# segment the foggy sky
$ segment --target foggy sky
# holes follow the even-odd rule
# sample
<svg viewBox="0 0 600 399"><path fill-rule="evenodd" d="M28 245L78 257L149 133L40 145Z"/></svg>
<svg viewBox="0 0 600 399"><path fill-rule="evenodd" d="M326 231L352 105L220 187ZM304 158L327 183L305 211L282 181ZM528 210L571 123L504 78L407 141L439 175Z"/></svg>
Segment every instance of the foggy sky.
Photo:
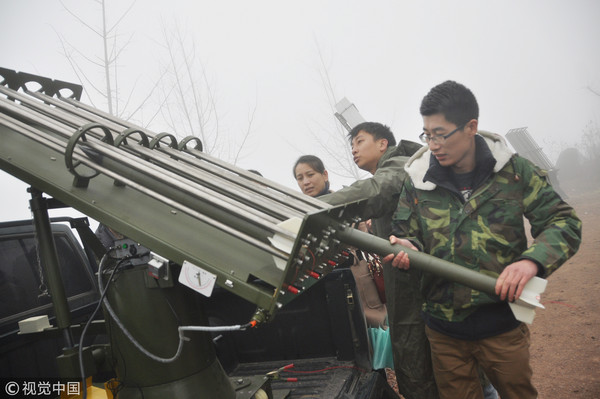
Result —
<svg viewBox="0 0 600 399"><path fill-rule="evenodd" d="M251 134L237 165L258 170L266 177L295 188L291 168L296 157L309 153L321 156L326 165L333 163L314 139L315 134L326 138L335 128L332 113L320 76L320 51L338 101L344 96L356 104L364 118L388 124L398 139L416 140L423 124L418 110L421 99L432 86L451 78L472 89L480 104L480 128L502 134L513 127L525 127L553 161L561 147L580 144L582 131L590 121L600 122L600 99L586 87L600 91L600 2L594 0L474 1L233 1L140 0L119 26L120 39L131 38L120 71L126 91L135 86L140 93L151 84L167 54L160 47L163 27L178 27L196 41L197 50L217 96L222 137L236 139L247 126L250 112L256 106ZM77 44L90 55L101 56L100 43L55 1L41 0L4 0L0 20L3 33L0 37L0 66L75 83L79 81L61 52L58 33ZM0 172L1 200L0 221L29 217L25 185L15 183L15 179ZM99 15L96 2L71 0L64 3L91 21ZM131 3L107 0L108 12L115 19ZM352 182L332 175L333 189ZM162 131L162 126L148 126L152 131ZM102 100L96 97L93 103L103 107Z"/></svg>

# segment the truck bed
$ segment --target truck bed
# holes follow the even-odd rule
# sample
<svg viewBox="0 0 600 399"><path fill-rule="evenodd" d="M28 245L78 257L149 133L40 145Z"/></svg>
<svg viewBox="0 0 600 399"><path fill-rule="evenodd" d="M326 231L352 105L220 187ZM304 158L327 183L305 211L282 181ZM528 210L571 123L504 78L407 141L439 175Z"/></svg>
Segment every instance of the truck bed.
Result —
<svg viewBox="0 0 600 399"><path fill-rule="evenodd" d="M240 364L230 375L230 377L246 377L259 374L266 374L271 371L277 370L290 364L295 366L287 371L281 371L280 378L271 380L274 397L279 399L336 398L342 399L349 398L358 399L383 398L396 399L396 395L388 385L382 373L359 369L352 361L341 361L332 356L327 358L302 359L292 362L284 361L261 362ZM297 381L287 381L287 378L297 378Z"/></svg>

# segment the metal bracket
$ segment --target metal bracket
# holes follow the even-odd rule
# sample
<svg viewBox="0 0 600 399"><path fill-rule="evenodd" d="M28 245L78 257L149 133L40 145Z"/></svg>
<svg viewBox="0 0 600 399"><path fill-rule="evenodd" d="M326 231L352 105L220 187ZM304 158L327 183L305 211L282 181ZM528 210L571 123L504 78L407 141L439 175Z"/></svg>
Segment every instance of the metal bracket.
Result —
<svg viewBox="0 0 600 399"><path fill-rule="evenodd" d="M73 186L80 188L87 188L90 179L97 176L100 172L93 169L91 174L84 175L79 173L76 169L81 163L80 161L73 161L73 152L80 137L83 142L87 141L85 134L95 128L98 128L102 130L104 134L102 141L107 143L113 146L113 136L109 129L105 126L98 123L89 123L79 128L70 138L66 147L65 154L65 163L68 169L75 177L73 181ZM89 151L92 149L85 148Z"/></svg>

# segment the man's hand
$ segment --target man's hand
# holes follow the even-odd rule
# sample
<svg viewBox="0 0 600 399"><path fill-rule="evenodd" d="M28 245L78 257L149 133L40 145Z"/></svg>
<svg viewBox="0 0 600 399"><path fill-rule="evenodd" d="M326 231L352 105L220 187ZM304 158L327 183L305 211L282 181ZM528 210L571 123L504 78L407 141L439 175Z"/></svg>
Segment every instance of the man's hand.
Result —
<svg viewBox="0 0 600 399"><path fill-rule="evenodd" d="M372 234L374 234L372 226L372 219L368 219L365 223L366 225L367 231Z"/></svg>
<svg viewBox="0 0 600 399"><path fill-rule="evenodd" d="M384 263L391 262L392 266L401 269L408 270L410 265L408 255L404 251L400 251L397 255L391 254L387 255L382 259ZM390 236L389 238L391 245L398 244L417 251L419 250L408 240L404 239L400 239L394 236Z"/></svg>
<svg viewBox="0 0 600 399"><path fill-rule="evenodd" d="M370 233L369 229L370 223L369 225L370 220L370 218L368 221L364 222L360 222L356 228L360 231L367 233Z"/></svg>
<svg viewBox="0 0 600 399"><path fill-rule="evenodd" d="M495 288L495 293L500 296L501 301L507 299L512 303L520 297L524 287L530 279L537 275L538 271L538 267L536 263L530 260L524 259L507 266L498 277Z"/></svg>

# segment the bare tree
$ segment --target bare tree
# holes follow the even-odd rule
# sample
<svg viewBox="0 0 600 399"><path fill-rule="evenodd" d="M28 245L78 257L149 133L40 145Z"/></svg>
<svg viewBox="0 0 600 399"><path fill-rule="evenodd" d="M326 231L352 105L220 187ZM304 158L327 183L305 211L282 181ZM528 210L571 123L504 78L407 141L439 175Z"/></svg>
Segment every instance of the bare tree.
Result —
<svg viewBox="0 0 600 399"><path fill-rule="evenodd" d="M244 146L251 134L256 109L256 105L249 117L247 126L241 133L240 146L235 146L220 137L220 123L214 85L197 53L195 41L179 29L177 23L174 30L163 28L163 43L158 44L167 52L166 62L157 69L157 77L152 79L151 87L141 87L145 94L140 99L138 87L142 74L135 74L136 78L126 96L122 95L121 81L118 76L132 76L131 70L127 71L120 64L122 57L132 42L133 34L125 35L119 33L119 27L134 7L135 0L125 6L113 23L109 21L107 10L108 0L93 0L98 6L98 15L83 17L60 0L63 8L89 32L99 39L98 46L83 50L66 38L64 34L57 32L62 46L62 50L82 86L92 105L98 108L94 99L100 97L106 102L107 111L111 114L126 120L136 119L136 123L146 127L152 122L154 126L165 125L176 137L195 136L202 141L204 151L218 157L236 162L242 158ZM94 68L103 72L101 81L93 78ZM137 105L132 105L135 97ZM138 71L145 69L137 66Z"/></svg>
<svg viewBox="0 0 600 399"><path fill-rule="evenodd" d="M232 144L236 137L225 137L221 129L219 110L214 81L210 77L207 69L198 55L197 47L194 39L179 28L180 24L174 24L175 28L169 30L163 23L163 42L160 46L167 52L166 63L162 65L164 77L160 86L161 115L168 127L178 137L193 136L197 137L202 141L205 152L236 164L242 157L247 142L251 134L257 107L256 103L249 114L247 124L236 144Z"/></svg>
<svg viewBox="0 0 600 399"><path fill-rule="evenodd" d="M600 160L600 127L597 122L590 120L586 126L583 131L582 140L582 144L581 146L585 155L588 160Z"/></svg>
<svg viewBox="0 0 600 399"><path fill-rule="evenodd" d="M108 113L126 120L133 118L145 105L156 89L159 79L155 79L153 84L136 106L131 106L132 99L138 84L137 78L126 97L122 97L119 76L120 68L119 61L121 56L131 42L133 34L123 39L118 32L118 28L135 5L135 0L131 2L113 23L109 22L107 15L107 6L105 0L93 0L97 3L100 17L95 21L86 20L60 0L61 4L66 11L85 28L99 39L98 43L101 48L101 56L97 56L98 47L91 46L96 53L89 53L90 49L81 50L61 33L57 32L62 46L62 50L72 69L80 81L89 100L95 107L100 108L94 103L97 96L101 97L106 103ZM103 78L101 82L93 78L93 68L102 71ZM91 88L92 93L87 89ZM88 68L91 64L92 68Z"/></svg>
<svg viewBox="0 0 600 399"><path fill-rule="evenodd" d="M582 140L582 146L585 150L585 153L588 159L596 162L600 161L600 127L597 121L590 120L586 126L583 131ZM600 92L588 86L588 90L600 98Z"/></svg>
<svg viewBox="0 0 600 399"><path fill-rule="evenodd" d="M193 135L201 139L204 149L208 153L213 153L218 144L219 124L219 118L217 106L217 100L214 94L213 83L209 78L205 67L200 59L196 56L197 52L195 41L184 36L176 23L174 31L163 27L163 42L162 46L168 55L167 64L163 66L165 73L161 86L161 94L165 105L162 110L163 118L171 130L179 137Z"/></svg>
<svg viewBox="0 0 600 399"><path fill-rule="evenodd" d="M329 155L325 163L328 165L328 171L342 177L349 178L356 180L360 179L363 175L362 171L355 164L353 158L350 144L347 136L348 132L340 123L334 115L336 111L335 106L339 99L335 92L329 72L329 68L325 61L319 43L315 40L319 61L319 66L318 71L325 96L327 101L329 114L327 126L319 124L319 132L325 132L329 133L325 135L315 133L314 129L309 129L311 134L324 152Z"/></svg>
<svg viewBox="0 0 600 399"><path fill-rule="evenodd" d="M248 123L241 143L238 147L237 151L234 158L232 162L235 165L241 157L242 151L245 147L247 141L250 136L252 131L252 127L257 107L256 102L254 107L248 116Z"/></svg>

